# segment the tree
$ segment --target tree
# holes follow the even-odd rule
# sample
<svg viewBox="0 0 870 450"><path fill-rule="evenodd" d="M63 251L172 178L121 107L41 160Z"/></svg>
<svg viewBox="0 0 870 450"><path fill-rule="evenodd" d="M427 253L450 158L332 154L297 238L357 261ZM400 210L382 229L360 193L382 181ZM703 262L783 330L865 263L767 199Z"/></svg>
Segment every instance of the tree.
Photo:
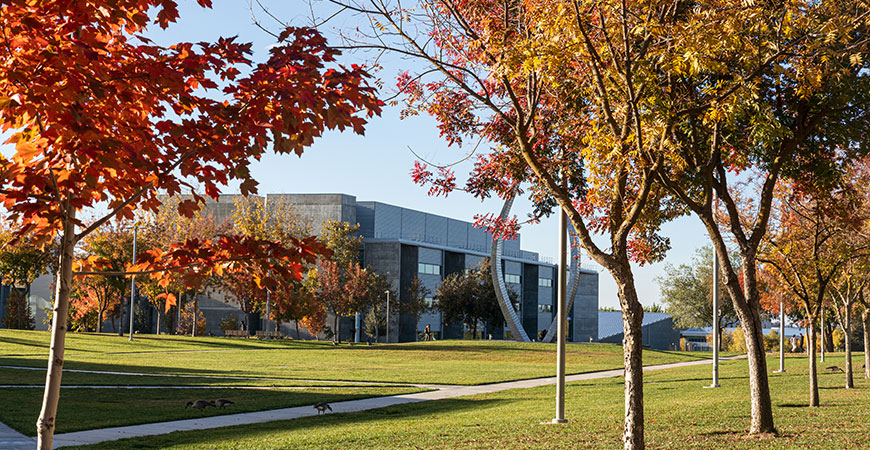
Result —
<svg viewBox="0 0 870 450"><path fill-rule="evenodd" d="M630 263L660 260L669 242L657 233L662 222L680 212L654 184L661 169L674 122L672 113L648 114L649 109L663 100L663 90L647 89L660 60L671 46L670 31L683 28L686 14L669 2L628 3L581 1L502 2L427 0L411 13L397 3L350 0L332 2L344 10L368 15L373 29L348 45L415 58L420 71L400 73L397 83L406 105L405 115L428 113L438 120L442 136L452 145L485 141L493 148L476 156L475 165L462 190L482 199L494 195L506 200L527 193L536 209L531 221L560 209L576 230L580 243L592 259L615 277L623 313L626 405L623 440L626 450L643 448L642 311ZM431 195L447 195L458 187L456 177L450 166L432 170L418 162L412 174L416 182L430 187ZM478 215L478 225L487 227L496 238L511 237L519 224L515 217L504 219ZM595 234L602 234L606 243L592 239Z"/></svg>
<svg viewBox="0 0 870 450"><path fill-rule="evenodd" d="M385 303L385 293L389 291L390 312L402 312L412 314L419 320L419 315L426 307L425 300L418 300L421 294L425 297L429 293L422 292L418 289L423 286L412 280L411 288L417 287L417 297L412 296L411 301L403 304L387 278L389 274L380 274L368 267L369 275L367 279L366 299L365 303L369 306L363 321L364 332L369 336L374 336L377 343L380 335L386 333L387 313Z"/></svg>
<svg viewBox="0 0 870 450"><path fill-rule="evenodd" d="M232 232L229 224L218 224L211 215L201 210L192 213L190 217L180 214L177 206L186 199L181 196L165 196L160 199L161 203L156 211L139 214L136 221L139 228L137 239L137 247L143 251L169 248L175 243L190 240L206 241ZM181 332L175 319L169 312L173 306L177 309L176 315L180 317L181 300L188 289L181 275L177 273L167 275L169 282L164 282L162 278L139 277L136 281L137 292L145 296L157 311L157 333L160 334L161 323L166 322L167 331ZM206 277L203 283L206 288L218 286L218 277ZM190 292L188 297L193 297L196 303L196 293ZM225 274L229 277L238 272ZM131 252L128 259L132 258Z"/></svg>
<svg viewBox="0 0 870 450"><path fill-rule="evenodd" d="M657 279L661 290L661 296L666 312L672 316L676 325L682 328L700 328L713 326L713 310L712 306L713 288L713 277L712 272L713 254L711 246L705 246L696 250L690 265L682 264L676 267L669 264L665 266L665 275ZM736 324L738 320L733 310L730 298L726 290L719 302L719 317L724 322L720 332L726 327Z"/></svg>
<svg viewBox="0 0 870 450"><path fill-rule="evenodd" d="M832 295L834 302L834 310L838 321L843 330L845 358L845 388L850 389L854 388L854 382L852 354L852 318L854 314L853 309L858 300L861 293L867 284L867 272L866 261L858 261L857 264L850 264L839 278L832 285ZM858 264L865 267L856 267Z"/></svg>
<svg viewBox="0 0 870 450"><path fill-rule="evenodd" d="M451 274L442 281L435 295L436 306L442 313L445 322L461 321L468 328L472 329L472 334L476 339L478 326L482 323L486 329L492 329L503 324L502 316L492 280L490 261L485 258L478 266L465 272ZM518 295L509 288L508 293L511 304L517 299Z"/></svg>
<svg viewBox="0 0 870 450"><path fill-rule="evenodd" d="M414 276L407 288L407 296L404 300L398 301L397 308L392 310L413 317L416 324L419 321L422 315L430 311L431 307L427 302L427 298L433 293L423 283L418 277ZM380 291L381 295L385 290ZM372 293L377 295L377 292Z"/></svg>
<svg viewBox="0 0 870 450"><path fill-rule="evenodd" d="M94 269L109 272L116 272L123 271L126 266L132 259L132 232L116 223L108 223L82 239L83 247L81 253L82 259L90 260ZM129 286L127 280L121 275L104 275L98 274L80 277L74 288L80 294L76 296L76 309L79 316L86 314L93 309L97 314L96 332L101 332L105 312L112 310L120 312L120 308L114 308L115 304L120 304L125 293ZM141 239L142 248L146 249L150 247L148 238Z"/></svg>
<svg viewBox="0 0 870 450"><path fill-rule="evenodd" d="M29 304L30 288L34 280L48 270L52 256L52 251L42 249L37 246L25 241L16 241L14 233L11 229L4 227L0 230L0 242L4 243L0 249L0 280L11 288L7 306L6 314L3 319L3 325L8 328L25 329L34 329L34 318ZM23 292L19 291L20 286L24 288Z"/></svg>
<svg viewBox="0 0 870 450"><path fill-rule="evenodd" d="M334 338L337 342L341 341L340 333L341 318L356 312L360 312L364 301L367 297L367 291L366 287L368 272L360 266L359 262L351 262L348 266L342 267L339 262L331 260L320 260L314 273L309 273L309 277L314 277L312 281L316 287L316 295L325 308L334 315Z"/></svg>
<svg viewBox="0 0 870 450"><path fill-rule="evenodd" d="M865 379L870 379L870 349L870 323L870 301L865 296L863 291L859 291L858 300L860 307L863 333L864 353L864 367L865 371L864 373Z"/></svg>
<svg viewBox="0 0 870 450"><path fill-rule="evenodd" d="M837 172L836 161L848 156L866 132L867 79L866 64L856 53L866 51L866 23L855 19L854 4L804 1L787 3L745 3L736 8L705 5L686 13L714 19L696 22L702 28L686 27L675 31L672 64L680 70L671 72L659 84L670 100L658 104L669 111L677 110L678 121L671 136L674 146L660 175L661 184L704 224L715 246L729 293L745 334L750 376L751 410L750 433L775 433L761 323L761 295L758 282L756 257L767 229L776 185L782 179L823 181ZM733 242L740 255L741 267L734 266L728 258L728 240ZM705 28L723 31L722 39L712 39ZM818 33L819 29L831 30L823 36Z"/></svg>
<svg viewBox="0 0 870 450"><path fill-rule="evenodd" d="M256 184L249 173L250 160L271 149L279 153L300 153L327 129L349 129L362 134L366 118L379 113L381 105L366 82L367 74L362 67L341 67L334 64L338 51L327 46L324 38L311 28L289 28L281 32L265 63L257 64L250 60L251 46L231 38L212 43L182 43L164 48L142 37L151 20L164 29L178 17L177 6L173 0L123 0L119 2L29 2L14 0L0 5L0 25L6 38L0 56L0 128L9 133L7 142L16 146L15 156L0 160L0 200L8 213L7 220L21 222L20 235L30 235L38 245L60 234L60 253L45 397L37 428L40 449L51 449L56 418L75 243L114 217L131 218L135 210L156 211L160 194L177 194L186 183L199 183L207 195L215 199L230 180L239 180L242 193L255 192ZM199 267L201 271L188 270L186 282L213 270L222 271L246 264L268 265L263 258L305 260L319 248L314 241L294 241L294 251L257 240L226 236L211 241L190 241L161 252L153 252L137 267L145 271ZM81 222L79 212L102 202L109 212L87 227ZM196 193L178 206L188 217L204 199ZM197 0L202 7L211 7L211 0ZM274 276L300 276L283 270Z"/></svg>
<svg viewBox="0 0 870 450"><path fill-rule="evenodd" d="M855 195L854 186L844 184L833 193L818 194L803 190L798 186L792 184L777 190L777 198L780 209L759 253L758 260L771 267L784 287L799 301L805 314L808 338L810 393L809 406L819 406L818 379L816 357L816 321L824 331L824 320L821 316L821 309L828 303L829 291L851 262L866 255L869 245L861 239L850 239L851 235L861 233L866 218L857 213L860 209L861 195Z"/></svg>
<svg viewBox="0 0 870 450"><path fill-rule="evenodd" d="M303 222L290 203L282 199L273 199L242 196L234 198L234 212L232 218L232 229L238 234L288 244L294 239L301 239L311 235L310 226ZM279 321L282 317L282 311L289 313L293 311L304 316L309 307L305 302L309 299L300 292L299 282L290 279L287 284L278 284L267 292L262 289L250 291L243 288L249 284L235 276L222 277L219 283L223 289L234 295L245 312L259 311L265 313L268 308L271 316L266 319ZM303 304L295 305L288 303L295 300L303 301ZM265 307L270 300L270 308ZM307 271L307 267L302 269Z"/></svg>
<svg viewBox="0 0 870 450"><path fill-rule="evenodd" d="M27 299L27 295L21 292L13 286L10 290L10 295L7 300L6 309L2 323L5 328L14 329L31 330L35 329L35 322L32 310Z"/></svg>

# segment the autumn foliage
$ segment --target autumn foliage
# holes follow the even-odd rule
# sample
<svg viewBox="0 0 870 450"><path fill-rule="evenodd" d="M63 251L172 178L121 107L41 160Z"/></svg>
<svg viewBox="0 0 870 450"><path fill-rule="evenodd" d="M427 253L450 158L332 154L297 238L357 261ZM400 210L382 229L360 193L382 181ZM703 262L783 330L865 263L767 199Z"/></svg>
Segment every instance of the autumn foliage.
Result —
<svg viewBox="0 0 870 450"><path fill-rule="evenodd" d="M143 35L151 22L165 28L179 16L173 0L41 1L9 0L0 5L0 127L16 150L13 156L0 158L0 201L8 214L6 219L20 224L19 234L43 243L62 232L51 354L45 399L38 426L39 447L51 448L62 363L74 245L113 217L132 219L136 210L157 211L161 195L171 195L197 184L191 198L179 203L179 212L189 217L206 196L217 198L221 187L234 180L244 194L254 192L257 184L250 176L249 163L269 151L299 154L327 129L350 129L360 134L367 119L379 113L382 105L367 82L368 74L361 66L342 67L335 62L338 54L315 29L290 27L282 31L264 63L251 60L251 45L229 37L210 42L157 45ZM243 255L250 256L255 266L265 266L269 260L303 262L319 249L313 241L295 241L293 250L270 241L222 236L215 239L189 241L150 251L134 269L159 275L166 268L191 269L184 281L196 284L206 272L232 270L243 264ZM86 226L78 213L101 202L108 206L109 213ZM298 279L297 266L287 265L275 275ZM211 0L198 0L199 6L211 7ZM270 281L255 279L256 285L271 285Z"/></svg>

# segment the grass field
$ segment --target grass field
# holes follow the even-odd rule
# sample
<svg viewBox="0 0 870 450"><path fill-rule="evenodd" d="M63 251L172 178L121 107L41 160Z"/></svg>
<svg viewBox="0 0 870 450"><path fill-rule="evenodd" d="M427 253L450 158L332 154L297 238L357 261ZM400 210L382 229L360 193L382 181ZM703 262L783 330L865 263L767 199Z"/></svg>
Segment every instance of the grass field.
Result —
<svg viewBox="0 0 870 450"><path fill-rule="evenodd" d="M553 386L543 387L391 407L362 413L329 415L295 420L196 432L180 432L159 436L107 443L86 448L113 449L137 448L206 449L396 449L403 448L446 449L608 449L621 448L623 402L621 378L570 383L567 390L567 416L570 422L565 425L540 425L553 417ZM770 374L771 390L779 436L745 437L749 422L748 385L746 361L730 361L721 363L721 388L705 390L710 381L710 367L706 365L652 372L645 376L646 448L656 449L870 449L870 382L858 377L856 390L844 390L842 374L820 374L822 407L806 408L807 396L806 358L792 357L787 360L787 374ZM843 355L832 355L826 365L843 363ZM776 368L776 360L772 356L769 367Z"/></svg>
<svg viewBox="0 0 870 450"><path fill-rule="evenodd" d="M419 389L408 387L306 387L302 390L209 388L205 389L63 389L59 403L57 433L138 424L204 417L225 414L276 409L313 404L319 401L332 402L423 391ZM0 388L4 407L0 409L0 421L26 435L35 436L35 425L41 406L43 390L32 388ZM236 403L223 409L208 408L201 411L185 407L187 402L199 399L212 400L226 398Z"/></svg>
<svg viewBox="0 0 870 450"><path fill-rule="evenodd" d="M117 336L69 333L64 368L170 374L362 381L474 385L555 375L555 344L523 343L496 341L446 341L368 346L335 346L327 342L281 340L276 341L218 338L196 338L173 336L137 336L133 343ZM45 367L48 352L49 334L45 332L29 332L0 330L0 365ZM621 346L610 344L574 344L567 346L568 374L622 368L623 358ZM710 355L699 353L663 352L644 351L644 364L660 364L705 358Z"/></svg>

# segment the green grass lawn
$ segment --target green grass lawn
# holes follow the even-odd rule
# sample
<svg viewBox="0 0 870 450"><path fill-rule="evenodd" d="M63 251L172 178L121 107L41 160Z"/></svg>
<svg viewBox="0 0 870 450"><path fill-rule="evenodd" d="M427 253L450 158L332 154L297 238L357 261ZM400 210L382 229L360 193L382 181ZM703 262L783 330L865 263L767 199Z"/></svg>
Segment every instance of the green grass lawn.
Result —
<svg viewBox="0 0 870 450"><path fill-rule="evenodd" d="M69 333L64 368L172 374L266 377L290 379L302 379L459 384L472 385L555 375L555 344L521 343L498 341L443 341L367 346L335 346L326 342L280 340L268 341L241 339L142 335L131 342L119 336ZM47 332L0 330L0 365L46 367L49 337ZM621 346L610 344L572 344L567 347L568 374L620 368L624 365ZM708 354L700 353L666 352L650 350L644 352L644 364L658 364L706 358Z"/></svg>
<svg viewBox="0 0 870 450"><path fill-rule="evenodd" d="M62 390L57 419L57 433L194 418L225 414L285 408L313 404L319 401L331 402L423 391L412 387L352 387L330 388L306 387L301 390L259 389L97 389L80 388ZM41 406L43 390L34 388L5 388L0 390L4 406L0 410L0 421L20 432L29 436L35 436L35 425ZM223 397L236 403L223 409L209 408L202 411L185 407L187 402L199 399L212 400Z"/></svg>
<svg viewBox="0 0 870 450"><path fill-rule="evenodd" d="M621 447L623 388L621 378L569 383L567 391L567 416L570 422L565 425L540 425L554 416L553 386L405 405L352 414L332 414L295 420L194 432L184 432L106 443L87 448L115 449L134 448L211 449L369 449L373 448L478 449L612 449ZM858 376L855 390L842 390L843 374L820 374L822 407L806 408L808 393L806 358L794 356L787 360L787 374L769 374L778 436L746 437L749 420L747 365L745 359L721 363L721 388L704 389L710 382L710 367L706 365L652 372L645 375L646 447L655 449L870 449L870 382ZM835 364L842 366L843 355L831 355L824 366ZM776 357L770 357L770 370L777 367Z"/></svg>
<svg viewBox="0 0 870 450"><path fill-rule="evenodd" d="M361 386L369 385L356 382L326 381L309 381L289 379L267 378L207 378L195 376L156 375L152 376L107 374L97 373L81 373L67 370L63 373L62 382L64 386L177 386L181 385L192 386L247 386L274 387L306 386L327 387L333 386L338 387ZM44 386L46 373L46 369L41 367L36 370L4 367L0 367L0 385L33 386L37 385Z"/></svg>

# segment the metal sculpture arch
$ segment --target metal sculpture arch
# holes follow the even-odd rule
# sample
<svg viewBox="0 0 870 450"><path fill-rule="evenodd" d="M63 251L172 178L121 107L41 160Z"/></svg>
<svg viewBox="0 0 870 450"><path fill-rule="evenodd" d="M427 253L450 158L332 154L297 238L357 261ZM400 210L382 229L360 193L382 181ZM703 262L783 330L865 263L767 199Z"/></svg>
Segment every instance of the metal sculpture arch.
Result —
<svg viewBox="0 0 870 450"><path fill-rule="evenodd" d="M493 239L490 262L493 281L500 308L515 341L529 342L530 340L523 327L514 307L509 301L509 297L507 293L507 289L502 271L503 239ZM515 196L511 196L505 201L500 215L500 219L505 220L510 211Z"/></svg>
<svg viewBox="0 0 870 450"><path fill-rule="evenodd" d="M493 280L500 308L507 324L516 341L529 342L529 336L525 331L515 309L509 300L502 270L503 240L499 239L494 239L492 244L490 261ZM573 306L574 300L579 284L580 274L578 265L572 262L579 259L579 247L575 233L572 229L569 233L571 252L571 261L568 278L568 284L570 288L570 293L568 299L567 308L569 312ZM542 342L551 342L556 335L557 319L555 315ZM505 220L510 212L515 197L511 195L505 202L499 216L501 220Z"/></svg>
<svg viewBox="0 0 870 450"><path fill-rule="evenodd" d="M579 260L579 242L572 226L569 230L569 240L570 252L568 276L567 280L570 287L566 310L570 311L573 306L576 293L579 286L580 274L580 265L573 262ZM552 342L557 333L558 319L558 311L554 311L552 320L547 333L541 342Z"/></svg>

